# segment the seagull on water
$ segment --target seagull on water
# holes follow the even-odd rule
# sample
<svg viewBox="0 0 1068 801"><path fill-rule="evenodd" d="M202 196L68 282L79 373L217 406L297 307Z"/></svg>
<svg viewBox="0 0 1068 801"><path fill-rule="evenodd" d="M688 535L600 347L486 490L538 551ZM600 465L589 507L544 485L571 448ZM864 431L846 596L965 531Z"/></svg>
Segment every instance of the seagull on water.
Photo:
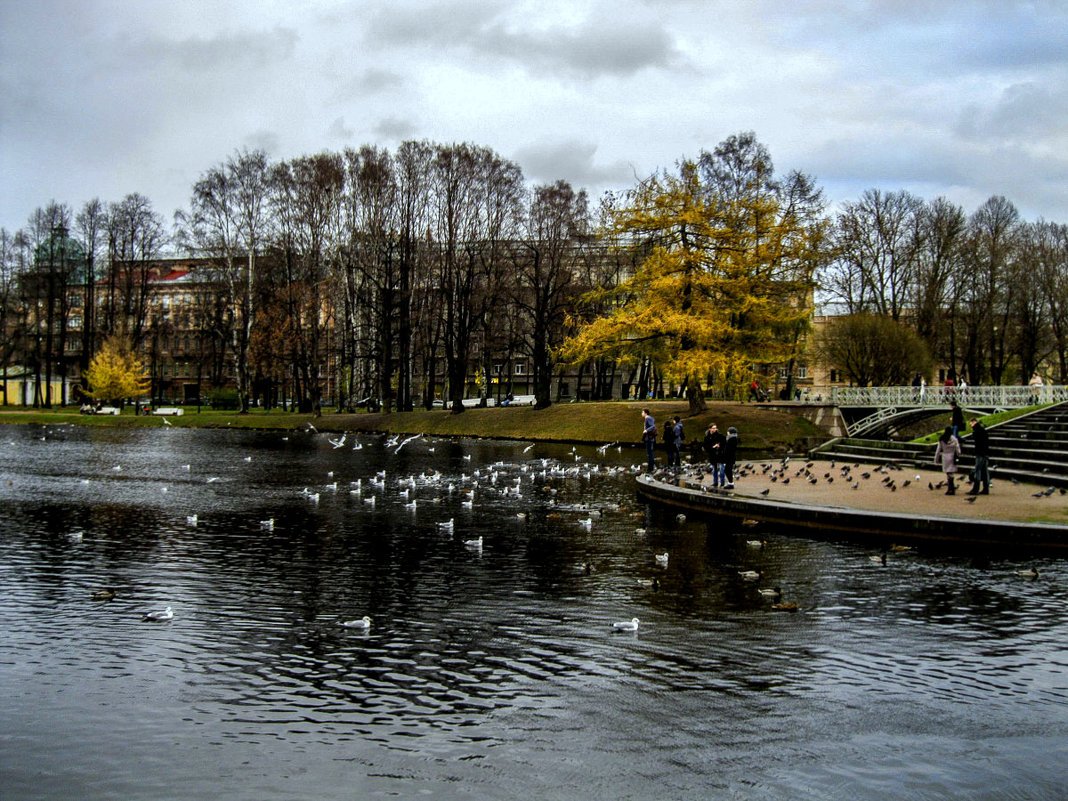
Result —
<svg viewBox="0 0 1068 801"><path fill-rule="evenodd" d="M467 540L463 543L466 547L474 549L481 551L483 544L483 537L479 536L477 539Z"/></svg>
<svg viewBox="0 0 1068 801"><path fill-rule="evenodd" d="M344 627L367 631L370 628L372 621L370 617L366 615L359 619L344 621L340 624Z"/></svg>
<svg viewBox="0 0 1068 801"><path fill-rule="evenodd" d="M744 571L739 571L739 575L743 580L750 581L754 581L758 580L762 576L761 571L749 570Z"/></svg>
<svg viewBox="0 0 1068 801"><path fill-rule="evenodd" d="M167 606L164 610L156 610L145 613L142 620L151 621L163 621L172 619L174 615L171 607Z"/></svg>
<svg viewBox="0 0 1068 801"><path fill-rule="evenodd" d="M275 522L273 518L268 519L260 521L260 527L266 530L274 530Z"/></svg>
<svg viewBox="0 0 1068 801"><path fill-rule="evenodd" d="M620 631L637 631L639 626L639 619L636 616L629 621L619 621L613 623L613 629Z"/></svg>
<svg viewBox="0 0 1068 801"><path fill-rule="evenodd" d="M197 513L192 515L187 515L186 520L187 524L193 527L196 527L198 523L198 517Z"/></svg>
<svg viewBox="0 0 1068 801"><path fill-rule="evenodd" d="M668 551L662 554L654 554L656 564L659 566L665 567L668 565L669 557Z"/></svg>

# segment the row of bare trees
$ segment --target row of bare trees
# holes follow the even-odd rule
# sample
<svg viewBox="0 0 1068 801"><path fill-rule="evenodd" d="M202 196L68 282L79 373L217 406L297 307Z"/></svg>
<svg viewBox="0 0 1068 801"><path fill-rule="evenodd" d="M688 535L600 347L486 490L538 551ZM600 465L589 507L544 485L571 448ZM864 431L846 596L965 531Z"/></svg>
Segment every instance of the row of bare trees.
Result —
<svg viewBox="0 0 1068 801"><path fill-rule="evenodd" d="M172 230L138 193L110 205L93 199L76 212L56 202L34 212L23 230L0 234L0 368L17 363L38 376L36 403L52 406L52 380L85 368L105 337L120 337L158 363L183 330L199 383L220 387L235 379L241 408L284 391L304 410L318 411L328 369L339 408L354 408L371 397L387 410L430 406L441 389L458 412L473 375L486 395L493 365L505 365L503 391L514 359L530 364L537 406L550 404L555 351L571 327L607 310L577 303L588 289L617 286L651 242L618 242L595 234L612 230L613 197L591 211L586 195L563 181L529 188L517 164L480 145L408 141L393 150L370 146L273 162L261 151L240 151L204 172L192 188L189 207L176 213ZM825 219L831 233L819 249L821 291L841 315L873 314L913 329L933 358L977 383L1023 379L1042 364L1055 364L1059 383L1068 377L1068 228L1047 222L1026 223L1007 199L993 197L972 214L942 198L929 202L905 192L869 191ZM193 306L180 321L159 312L153 270L167 251L200 260ZM581 367L596 396L606 396L619 365L604 358ZM629 379L644 390L655 386L655 365L645 359ZM747 176L723 159L722 183ZM817 186L805 184L797 197L819 196ZM887 334L867 336L885 346Z"/></svg>
<svg viewBox="0 0 1068 801"><path fill-rule="evenodd" d="M245 408L255 385L265 382L293 386L303 408L319 409L322 364L330 362L336 372L340 408L352 407L372 396L386 411L432 405L441 372L453 409L461 410L470 374L485 375L493 363L509 365L518 355L530 358L538 406L550 404L552 351L564 333L565 313L580 290L600 278L582 274L589 264L590 226L586 195L563 182L528 189L518 166L483 146L408 141L392 152L372 146L313 155L273 164L259 151L242 151L207 171L195 184L189 209L176 215L178 241L184 250L210 260L216 284L232 309L231 340L239 395Z"/></svg>
<svg viewBox="0 0 1068 801"><path fill-rule="evenodd" d="M14 356L43 379L42 406L68 400L50 398L52 370L66 371L72 336L62 328L76 317L82 372L105 337L119 336L156 362L166 348L191 330L197 378L218 387L234 376L241 408L283 386L301 409L318 411L328 368L340 408L352 408L369 397L389 410L431 405L444 384L453 408L461 411L471 375L478 375L484 396L495 364L505 366L498 391L507 392L511 363L521 357L530 364L537 405L549 405L554 349L560 342L578 293L607 281L594 248L587 197L564 181L528 188L517 165L484 146L409 141L392 151L368 146L272 163L262 151L241 151L208 170L194 183L188 208L177 212L172 233L140 194L107 206L94 199L77 214L56 203L36 212L26 230L3 236L3 315L3 358L8 365ZM199 259L196 284L180 320L161 309L157 299L159 260L166 248ZM80 318L67 304L83 302Z"/></svg>
<svg viewBox="0 0 1068 801"><path fill-rule="evenodd" d="M885 192L872 189L842 208L835 221L835 259L822 276L822 285L839 310L849 314L870 313L904 323L916 331L934 359L974 384L1024 381L1045 363L1055 365L1057 384L1068 382L1068 226L1044 221L1024 222L1013 204L1002 196L992 197L971 214L943 198L928 202L905 191Z"/></svg>

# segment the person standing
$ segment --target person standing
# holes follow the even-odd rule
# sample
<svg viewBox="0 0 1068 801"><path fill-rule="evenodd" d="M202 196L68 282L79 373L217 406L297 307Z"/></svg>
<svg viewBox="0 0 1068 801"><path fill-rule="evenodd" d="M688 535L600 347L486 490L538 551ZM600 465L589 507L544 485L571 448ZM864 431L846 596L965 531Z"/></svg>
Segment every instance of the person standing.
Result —
<svg viewBox="0 0 1068 801"><path fill-rule="evenodd" d="M728 428L728 432L723 447L724 489L734 489L734 472L737 455L737 450L739 443L739 438L737 429L733 426Z"/></svg>
<svg viewBox="0 0 1068 801"><path fill-rule="evenodd" d="M971 441L973 446L975 462L971 488L968 492L969 495L984 494L989 494L990 481L989 466L989 433L977 418L972 418L969 422L972 434Z"/></svg>
<svg viewBox="0 0 1068 801"><path fill-rule="evenodd" d="M946 427L938 442L934 459L935 463L941 466L946 478L947 486L946 495L955 495L954 475L957 471L957 461L961 451L960 444L951 427Z"/></svg>
<svg viewBox="0 0 1068 801"><path fill-rule="evenodd" d="M642 413L644 427L642 439L646 446L647 454L647 472L652 473L655 468L655 446L657 430L655 420L648 408L643 408Z"/></svg>
<svg viewBox="0 0 1068 801"><path fill-rule="evenodd" d="M683 447L684 437L684 431L680 416L677 415L673 418L674 422L673 431L672 431L674 443L674 460L673 465L677 470L681 470L681 452Z"/></svg>
<svg viewBox="0 0 1068 801"><path fill-rule="evenodd" d="M1030 402L1032 405L1037 404L1040 402L1044 384L1042 377L1037 371L1034 371L1029 381L1029 386L1031 390Z"/></svg>
<svg viewBox="0 0 1068 801"><path fill-rule="evenodd" d="M708 427L703 441L703 445L713 477L713 488L719 488L724 482L723 456L726 439L723 434L719 432L716 423L711 423Z"/></svg>
<svg viewBox="0 0 1068 801"><path fill-rule="evenodd" d="M950 404L951 408L951 421L952 433L954 437L958 436L965 426L963 412L956 400L952 400Z"/></svg>
<svg viewBox="0 0 1068 801"><path fill-rule="evenodd" d="M675 462L676 454L674 430L674 422L669 416L664 424L662 433L665 452L665 464L668 469L673 469Z"/></svg>

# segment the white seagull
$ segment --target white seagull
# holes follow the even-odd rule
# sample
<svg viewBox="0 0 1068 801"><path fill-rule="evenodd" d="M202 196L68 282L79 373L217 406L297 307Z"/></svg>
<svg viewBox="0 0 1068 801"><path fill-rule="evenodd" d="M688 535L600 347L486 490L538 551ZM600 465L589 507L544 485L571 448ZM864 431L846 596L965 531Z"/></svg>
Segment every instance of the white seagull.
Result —
<svg viewBox="0 0 1068 801"><path fill-rule="evenodd" d="M147 621L162 621L172 619L174 615L171 607L167 606L164 610L156 610L145 613L143 619Z"/></svg>
<svg viewBox="0 0 1068 801"><path fill-rule="evenodd" d="M656 564L663 567L667 566L669 560L669 556L668 552L661 554L654 554Z"/></svg>
<svg viewBox="0 0 1068 801"><path fill-rule="evenodd" d="M619 621L613 623L613 629L621 631L637 631L639 626L639 619L636 616L629 621Z"/></svg>
<svg viewBox="0 0 1068 801"><path fill-rule="evenodd" d="M367 631L370 628L372 620L369 616L364 616L360 619L345 621L340 624L344 627L351 628Z"/></svg>

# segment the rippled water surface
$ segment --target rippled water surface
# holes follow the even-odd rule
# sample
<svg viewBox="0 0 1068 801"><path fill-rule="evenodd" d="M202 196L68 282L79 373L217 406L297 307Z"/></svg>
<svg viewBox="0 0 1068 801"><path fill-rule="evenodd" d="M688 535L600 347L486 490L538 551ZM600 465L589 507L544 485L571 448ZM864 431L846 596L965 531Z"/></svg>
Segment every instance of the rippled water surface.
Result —
<svg viewBox="0 0 1068 801"><path fill-rule="evenodd" d="M292 433L9 427L0 430L0 704L0 796L4 798L344 799L383 796L453 798L765 798L769 799L1068 798L1068 569L1058 560L1021 563L915 551L893 553L884 568L862 544L822 541L676 519L636 503L628 467L635 453L479 441L390 443L382 437ZM775 586L801 611L777 612L757 588ZM168 606L174 619L145 623L143 613ZM612 622L640 618L638 632L616 632ZM370 615L366 632L339 623ZM1034 565L1041 576L1029 582L1015 572ZM117 593L109 602L91 597L106 587ZM745 581L739 571L762 570L760 581Z"/></svg>

